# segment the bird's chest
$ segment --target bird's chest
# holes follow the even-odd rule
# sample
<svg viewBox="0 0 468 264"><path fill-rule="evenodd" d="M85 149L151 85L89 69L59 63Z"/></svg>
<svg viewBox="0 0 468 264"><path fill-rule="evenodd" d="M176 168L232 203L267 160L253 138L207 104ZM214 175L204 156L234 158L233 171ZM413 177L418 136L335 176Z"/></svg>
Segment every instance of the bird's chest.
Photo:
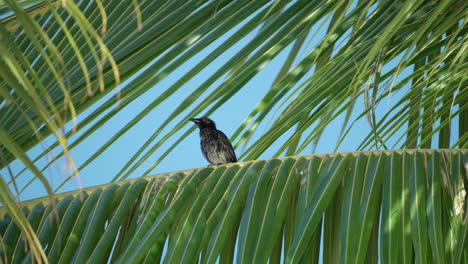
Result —
<svg viewBox="0 0 468 264"><path fill-rule="evenodd" d="M216 130L214 129L204 129L200 131L201 144L203 145L210 144L217 141L218 139L218 135Z"/></svg>

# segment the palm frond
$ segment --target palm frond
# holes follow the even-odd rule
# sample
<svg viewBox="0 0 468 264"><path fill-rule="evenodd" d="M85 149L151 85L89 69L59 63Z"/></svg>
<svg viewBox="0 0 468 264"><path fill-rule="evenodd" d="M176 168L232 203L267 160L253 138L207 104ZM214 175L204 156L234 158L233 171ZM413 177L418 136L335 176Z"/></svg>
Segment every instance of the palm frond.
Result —
<svg viewBox="0 0 468 264"><path fill-rule="evenodd" d="M410 150L406 151L380 151L301 156L247 162L169 173L125 181L57 195L57 206L53 207L47 197L22 203L30 221L50 262L55 263L85 262L96 263L112 261L123 263L148 261L170 263L174 261L187 263L199 260L204 263L214 263L221 257L228 262L236 261L252 263L271 261L294 263L305 260L318 261L319 254L312 254L311 247L323 243L323 260L335 260L348 263L360 262L373 257L382 262L419 261L459 262L466 257L467 216L466 211L467 152L458 150ZM0 255L10 263L19 263L34 256L24 250L24 241L13 218L3 209L0 223L4 245ZM318 241L312 240L318 234Z"/></svg>

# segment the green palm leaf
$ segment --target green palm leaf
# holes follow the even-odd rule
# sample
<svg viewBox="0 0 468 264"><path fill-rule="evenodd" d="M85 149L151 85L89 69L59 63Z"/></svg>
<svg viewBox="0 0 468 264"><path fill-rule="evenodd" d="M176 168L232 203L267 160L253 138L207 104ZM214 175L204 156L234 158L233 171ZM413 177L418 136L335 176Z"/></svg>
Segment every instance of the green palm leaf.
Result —
<svg viewBox="0 0 468 264"><path fill-rule="evenodd" d="M435 192L447 196L462 186L467 177L466 170L459 170L467 161L467 151L451 150L442 151L423 150L415 151L358 152L338 154L301 156L196 169L168 174L151 176L57 195L57 210L52 210L48 197L23 203L31 224L36 224L42 246L50 245L45 251L51 262L67 263L74 262L106 262L112 259L119 263L138 262L154 258L154 252L158 252L161 261L171 263L178 260L188 264L202 257L204 263L214 263L226 247L230 247L229 236L237 237L237 245L229 262L235 259L239 262L265 262L275 256L273 249L283 252L286 263L295 263L304 259L315 232L322 232L322 241L333 239L334 234L327 232L317 223L332 221L336 223L340 239L335 239L332 247L322 249L344 262L362 262L373 253L383 262L410 261L412 257L443 262L460 260L466 257L466 213L457 209L466 202L430 195ZM5 227L3 257L18 263L32 257L24 252L24 242L20 232L11 233L17 223L2 209L1 225ZM292 242L288 247L274 245L277 239L286 239L283 228L294 228ZM343 208L338 219L327 218L326 212L338 205ZM315 181L304 211L299 201L310 192L307 186ZM239 224L233 226L233 219L241 219ZM341 189L345 190L344 195L337 195ZM437 219L437 227L430 223ZM434 228L445 231L434 233ZM294 204L293 210L285 210ZM294 210L303 213L290 214ZM372 232L374 227L381 232ZM69 237L65 244L64 237Z"/></svg>

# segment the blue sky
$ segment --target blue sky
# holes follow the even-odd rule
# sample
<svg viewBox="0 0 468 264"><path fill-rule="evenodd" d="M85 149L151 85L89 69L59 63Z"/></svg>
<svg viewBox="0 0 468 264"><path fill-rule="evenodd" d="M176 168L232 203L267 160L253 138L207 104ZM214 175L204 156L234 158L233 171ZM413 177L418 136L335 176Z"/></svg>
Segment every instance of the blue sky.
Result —
<svg viewBox="0 0 468 264"><path fill-rule="evenodd" d="M152 111L89 165L80 172L78 177L68 182L60 192L107 183L113 178L132 155L136 152L182 100L186 97L198 86L251 39L257 32L252 32L239 43L227 51L214 62L186 84L167 100ZM145 106L177 80L192 67L238 28L235 28L201 52L139 98L126 107L78 146L71 150L73 160L79 166L93 153L118 131ZM289 52L292 44L268 64L233 97L225 104L210 116L216 123L218 128L230 136L244 120L263 96L270 88ZM162 162L151 171L150 175L187 169L201 167L208 165L200 152L198 130L195 130L192 134L178 145ZM307 148L300 154L329 153L334 151L342 126L344 114L329 125L324 132L322 137L315 149L311 146ZM179 122L186 123L184 130L178 132L170 141L157 151L137 169L131 174L130 178L140 177L175 140L188 128L195 125L182 117L193 108L189 108L171 123L168 128ZM354 151L368 133L369 125L364 118L355 123L348 136L337 151ZM70 173L69 163L62 157L44 172L49 178L54 187L58 186ZM303 49L299 54L300 57L305 55L321 40L325 33L328 25L326 21L322 19L323 24L319 23L312 30ZM22 201L46 195L43 185L36 180L21 195ZM257 130L254 137L250 142L254 142L269 126L281 111L273 111ZM55 140L50 136L41 144L32 149L27 153L33 159ZM401 95L396 94L387 103L377 109L377 115L382 116ZM32 178L32 174L26 172L21 175L17 183L20 188ZM264 159L271 158L273 154L280 144L276 143L259 158ZM352 122L363 109L362 97L354 107ZM216 88L223 81L222 77L204 94L196 101L195 105ZM11 170L14 176L24 167L16 161L11 164ZM53 156L50 156L35 163L39 168L43 167ZM80 121L95 110L97 106L79 115L77 119ZM0 171L3 177L10 179L10 173L6 168ZM101 100L97 105L109 98L116 95L115 91ZM238 156L246 149L241 147L235 150ZM70 140L70 144L80 133L76 133ZM52 155L61 153L58 147ZM286 139L289 134L285 134L279 141ZM410 71L408 69L402 73L403 77ZM167 127L161 135L168 132Z"/></svg>
<svg viewBox="0 0 468 264"><path fill-rule="evenodd" d="M161 125L171 113L194 89L200 85L248 42L258 32L252 32L236 45L227 51L169 98L153 110L113 144L62 188L59 192L69 191L109 183L132 156ZM184 140L161 162L149 174L145 173L156 161L187 129L196 127L184 116L223 82L226 75L217 81L185 111L171 122L157 138L149 144L147 150L159 141L175 124L182 123L184 127L128 176L132 178L207 166L208 162L203 157L200 150L198 129L194 129L192 133ZM194 65L208 54L231 34L240 27L236 27L154 86L148 91L126 107L71 151L72 159L78 167L84 162L153 100L191 69ZM292 44L271 61L231 99L210 116L216 123L218 128L228 136L232 135L270 88L291 49ZM355 151L370 131L370 127L365 117L355 122L357 117L364 109L364 102L361 96L355 104L349 125L353 124L352 129L336 151L336 145L343 127L344 113L326 127L317 146L309 145L301 155ZM71 174L70 163L64 158L60 158L44 171L54 188ZM327 20L322 20L311 31L299 56L301 58L305 55L322 40L328 26ZM409 88L409 86L391 95L378 105L376 113L378 119L384 116ZM21 193L20 200L27 200L47 195L45 189L39 181L35 180ZM275 109L257 129L254 137L250 140L249 145L256 141L270 126L283 109ZM8 167L0 170L0 175L7 180L21 172L24 167L20 162L15 161ZM34 159L56 140L52 137L49 137L28 152L29 158ZM269 159L294 130L295 126L258 158ZM108 99L116 97L118 90L114 90L95 105L78 116L78 121L82 121ZM33 177L32 172L24 171L15 183L21 190ZM49 161L61 152L61 148L56 148L51 154L35 163L41 170ZM398 64L402 56L397 56L394 60L384 66L384 73ZM410 73L412 68L405 68L395 79L395 84ZM401 134L396 134L388 142L389 148L398 140ZM236 149L238 158L245 151L246 147L242 146ZM82 133L81 131L69 139L69 143L73 143ZM458 122L453 122L452 133L458 133ZM132 77L121 85L122 88L135 77ZM312 72L301 79L303 81L309 77ZM71 124L67 124L67 129L71 129ZM14 193L15 185L10 185ZM344 38L337 42L343 44ZM94 122L86 127L91 127Z"/></svg>

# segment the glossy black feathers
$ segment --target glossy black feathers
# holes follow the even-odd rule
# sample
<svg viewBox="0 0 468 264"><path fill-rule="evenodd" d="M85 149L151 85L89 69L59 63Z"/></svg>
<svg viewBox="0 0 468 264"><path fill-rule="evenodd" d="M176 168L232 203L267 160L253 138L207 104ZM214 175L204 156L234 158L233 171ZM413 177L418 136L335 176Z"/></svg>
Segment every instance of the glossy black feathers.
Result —
<svg viewBox="0 0 468 264"><path fill-rule="evenodd" d="M206 117L200 118L193 118L189 120L193 121L200 129L200 139L201 149L204 156L210 164L217 165L221 164L237 162L237 158L231 143L227 137L224 133L216 129L215 123L210 119Z"/></svg>

